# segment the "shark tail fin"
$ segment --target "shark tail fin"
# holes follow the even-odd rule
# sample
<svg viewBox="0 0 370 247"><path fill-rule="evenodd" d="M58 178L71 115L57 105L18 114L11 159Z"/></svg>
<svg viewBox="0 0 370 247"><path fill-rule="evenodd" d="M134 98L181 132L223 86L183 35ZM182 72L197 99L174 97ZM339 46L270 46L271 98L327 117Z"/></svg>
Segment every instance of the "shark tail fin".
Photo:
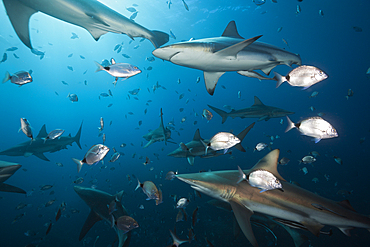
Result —
<svg viewBox="0 0 370 247"><path fill-rule="evenodd" d="M0 191L6 192L10 192L17 193L26 194L26 190L25 192L23 189L10 185L3 183L1 183L0 186Z"/></svg>
<svg viewBox="0 0 370 247"><path fill-rule="evenodd" d="M4 83L8 81L8 79L9 81L11 77L10 76L9 72L7 71L3 80L2 79L2 83Z"/></svg>
<svg viewBox="0 0 370 247"><path fill-rule="evenodd" d="M153 37L149 39L153 45L157 48L161 46L169 41L169 35L167 33L160 31L152 30Z"/></svg>
<svg viewBox="0 0 370 247"><path fill-rule="evenodd" d="M222 124L225 122L228 116L228 113L222 110L212 106L208 105L208 107L209 107L218 114L222 117Z"/></svg>
<svg viewBox="0 0 370 247"><path fill-rule="evenodd" d="M241 142L242 142L244 138L250 130L254 127L255 123L256 122L254 122L236 136L240 139L240 143L239 143L234 147L243 152L247 152L246 151L242 145L241 146Z"/></svg>
<svg viewBox="0 0 370 247"><path fill-rule="evenodd" d="M72 158L72 159L77 165L77 170L79 173L81 169L83 164L82 160L79 160L75 158Z"/></svg>
<svg viewBox="0 0 370 247"><path fill-rule="evenodd" d="M104 70L104 67L100 64L98 62L94 61L95 65L96 63L97 68L95 72L98 72Z"/></svg>
<svg viewBox="0 0 370 247"><path fill-rule="evenodd" d="M292 129L293 128L295 128L296 127L294 123L292 122L288 116L286 116L288 124L287 129L286 127L285 133Z"/></svg>
<svg viewBox="0 0 370 247"><path fill-rule="evenodd" d="M82 148L80 142L81 133L83 121L82 122L78 131L75 136L76 137L73 137L74 140L81 150Z"/></svg>
<svg viewBox="0 0 370 247"><path fill-rule="evenodd" d="M288 81L285 79L287 78L281 75L276 72L274 72L274 76L275 75L272 79L277 81L276 88L278 88L283 82Z"/></svg>

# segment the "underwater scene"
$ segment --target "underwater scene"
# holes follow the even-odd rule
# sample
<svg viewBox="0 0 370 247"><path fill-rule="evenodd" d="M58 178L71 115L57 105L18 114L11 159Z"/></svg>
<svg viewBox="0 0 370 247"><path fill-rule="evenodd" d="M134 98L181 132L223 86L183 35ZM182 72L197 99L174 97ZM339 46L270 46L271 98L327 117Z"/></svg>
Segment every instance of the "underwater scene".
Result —
<svg viewBox="0 0 370 247"><path fill-rule="evenodd" d="M370 38L369 1L270 0L226 1L174 0L147 1L89 0L2 0L0 7L0 96L0 209L0 246L22 247L174 246L217 246L221 247L254 246L314 247L327 246L366 246L370 245L369 133Z"/></svg>

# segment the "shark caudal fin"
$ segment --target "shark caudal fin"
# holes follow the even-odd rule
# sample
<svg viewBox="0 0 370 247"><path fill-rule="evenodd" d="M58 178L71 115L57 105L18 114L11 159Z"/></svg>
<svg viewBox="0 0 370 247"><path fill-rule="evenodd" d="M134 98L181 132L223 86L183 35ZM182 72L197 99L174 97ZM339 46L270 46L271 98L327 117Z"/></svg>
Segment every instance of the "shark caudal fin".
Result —
<svg viewBox="0 0 370 247"><path fill-rule="evenodd" d="M76 159L77 158L72 158L72 159L77 165L77 170L79 173L81 169L83 164L82 160Z"/></svg>
<svg viewBox="0 0 370 247"><path fill-rule="evenodd" d="M17 193L26 194L26 193L27 192L22 189L8 184L2 183L0 183L0 191L7 192Z"/></svg>
<svg viewBox="0 0 370 247"><path fill-rule="evenodd" d="M157 48L161 46L169 41L169 34L166 33L161 31L152 30L151 33L153 34L153 38L149 38L150 42L154 45L155 48Z"/></svg>
<svg viewBox="0 0 370 247"><path fill-rule="evenodd" d="M246 151L241 144L241 141L242 142L244 138L250 130L254 127L255 123L256 122L254 122L237 135L238 139L239 137L240 143L239 143L234 147L241 151L243 152L247 152Z"/></svg>
<svg viewBox="0 0 370 247"><path fill-rule="evenodd" d="M11 77L10 76L9 72L6 72L4 79L3 78L2 83L4 83L8 81L8 79L9 81Z"/></svg>
<svg viewBox="0 0 370 247"><path fill-rule="evenodd" d="M73 137L74 142L76 142L76 144L80 147L78 148L82 149L80 142L81 133L83 122L83 120L78 131L75 136L76 137Z"/></svg>
<svg viewBox="0 0 370 247"><path fill-rule="evenodd" d="M228 116L228 113L222 110L212 106L208 105L208 107L209 107L218 114L222 117L222 124L225 122Z"/></svg>

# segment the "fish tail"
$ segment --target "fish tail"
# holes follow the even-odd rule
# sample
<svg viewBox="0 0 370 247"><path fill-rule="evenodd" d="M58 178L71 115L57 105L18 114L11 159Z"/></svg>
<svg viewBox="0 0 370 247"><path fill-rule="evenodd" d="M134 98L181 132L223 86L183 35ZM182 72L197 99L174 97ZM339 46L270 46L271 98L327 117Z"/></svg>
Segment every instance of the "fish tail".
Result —
<svg viewBox="0 0 370 247"><path fill-rule="evenodd" d="M157 48L161 46L169 41L169 35L166 33L161 31L151 30L152 36L148 38L153 45Z"/></svg>
<svg viewBox="0 0 370 247"><path fill-rule="evenodd" d="M136 186L135 191L140 187L141 187L141 183L140 183L139 179L137 179L138 183L137 188Z"/></svg>
<svg viewBox="0 0 370 247"><path fill-rule="evenodd" d="M246 151L242 145L241 144L244 138L247 134L253 127L256 124L254 123L253 123L250 125L236 136L239 138L240 142L241 143L236 144L235 147L236 148L241 151L243 152L247 152Z"/></svg>
<svg viewBox="0 0 370 247"><path fill-rule="evenodd" d="M228 116L228 113L222 110L212 106L208 105L208 107L209 107L218 114L222 117L222 124L225 122Z"/></svg>
<svg viewBox="0 0 370 247"><path fill-rule="evenodd" d="M104 67L100 64L98 62L94 61L94 62L97 66L97 68L95 72L98 72L104 70Z"/></svg>
<svg viewBox="0 0 370 247"><path fill-rule="evenodd" d="M295 128L296 127L294 123L292 122L288 116L286 116L288 123L288 125L285 131L285 133L292 129L293 128Z"/></svg>
<svg viewBox="0 0 370 247"><path fill-rule="evenodd" d="M82 160L79 160L75 158L72 158L72 159L77 165L77 170L79 173L81 169L83 164Z"/></svg>
<svg viewBox="0 0 370 247"><path fill-rule="evenodd" d="M73 136L74 143L75 141L77 145L78 145L81 150L82 148L80 142L81 133L83 121L82 122L78 131L75 136L74 138Z"/></svg>
<svg viewBox="0 0 370 247"><path fill-rule="evenodd" d="M2 82L3 83L4 83L9 80L10 80L10 75L8 71L7 70L4 78Z"/></svg>
<svg viewBox="0 0 370 247"><path fill-rule="evenodd" d="M278 88L283 82L287 81L285 77L281 75L276 72L274 72L274 76L275 75L272 79L277 81L276 88Z"/></svg>

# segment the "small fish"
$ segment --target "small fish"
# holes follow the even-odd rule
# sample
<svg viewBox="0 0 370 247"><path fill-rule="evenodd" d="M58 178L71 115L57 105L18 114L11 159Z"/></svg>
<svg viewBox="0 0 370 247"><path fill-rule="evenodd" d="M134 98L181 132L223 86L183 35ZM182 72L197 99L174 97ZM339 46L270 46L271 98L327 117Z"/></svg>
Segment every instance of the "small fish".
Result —
<svg viewBox="0 0 370 247"><path fill-rule="evenodd" d="M92 165L97 163L103 159L109 151L109 149L107 146L100 144L95 144L97 145L93 145L87 152L82 160L80 160L73 158L72 159L77 165L77 171L79 172L81 169L83 164L85 164Z"/></svg>
<svg viewBox="0 0 370 247"><path fill-rule="evenodd" d="M197 205L196 210L195 208L192 214L192 225L194 228L196 221L197 223L197 212L199 208Z"/></svg>
<svg viewBox="0 0 370 247"><path fill-rule="evenodd" d="M84 182L84 178L80 177L78 178L74 181L72 182L75 184L80 184Z"/></svg>
<svg viewBox="0 0 370 247"><path fill-rule="evenodd" d="M126 54L122 54L122 56L126 58L130 58L130 56Z"/></svg>
<svg viewBox="0 0 370 247"><path fill-rule="evenodd" d="M20 71L18 72L17 72L12 75L10 75L8 71L7 73L6 71L4 79L3 78L2 83L4 83L8 81L9 79L11 82L12 83L21 86L31 82L33 81L33 79L29 72L24 71Z"/></svg>
<svg viewBox="0 0 370 247"><path fill-rule="evenodd" d="M278 189L282 191L284 191L281 183L271 172L264 170L255 170L248 175L247 178L248 183L253 187L256 187L262 190L259 192L262 193L269 190Z"/></svg>
<svg viewBox="0 0 370 247"><path fill-rule="evenodd" d="M154 200L158 200L159 198L159 192L157 188L154 183L150 181L146 181L142 184L143 183L140 183L139 179L137 179L138 183L137 187L134 189L136 190L140 187L141 187L144 193L148 196L147 200L154 199Z"/></svg>
<svg viewBox="0 0 370 247"><path fill-rule="evenodd" d="M296 10L296 14L302 13L301 12L301 6L299 5L297 5Z"/></svg>
<svg viewBox="0 0 370 247"><path fill-rule="evenodd" d="M284 27L279 27L277 30L277 32L281 32L283 28Z"/></svg>
<svg viewBox="0 0 370 247"><path fill-rule="evenodd" d="M338 137L338 134L335 128L329 123L320 117L312 117L302 120L301 121L297 123L293 123L287 115L288 126L285 132L287 132L293 128L297 128L301 134L315 138L314 139L315 143L317 143L322 139L326 139L331 138Z"/></svg>
<svg viewBox="0 0 370 247"><path fill-rule="evenodd" d="M202 113L202 118L206 118L208 120L206 121L210 121L213 117L213 114L209 111L210 110L204 109Z"/></svg>
<svg viewBox="0 0 370 247"><path fill-rule="evenodd" d="M182 212L183 211L179 209L179 210L176 216L176 222L183 221L184 221L184 216Z"/></svg>
<svg viewBox="0 0 370 247"><path fill-rule="evenodd" d="M73 53L72 53L68 55L69 58L73 56Z"/></svg>
<svg viewBox="0 0 370 247"><path fill-rule="evenodd" d="M354 93L352 89L348 89L347 95L346 98L348 101L349 97L351 97L355 94Z"/></svg>
<svg viewBox="0 0 370 247"><path fill-rule="evenodd" d="M130 17L129 18L130 20L134 20L137 16L138 12L137 10L136 12L132 13Z"/></svg>
<svg viewBox="0 0 370 247"><path fill-rule="evenodd" d="M124 234L128 232L131 231L131 230L139 227L139 225L132 217L128 216L122 216L118 218L115 223L116 223L117 228L122 231L123 231L123 235Z"/></svg>
<svg viewBox="0 0 370 247"><path fill-rule="evenodd" d="M61 208L59 208L57 212L55 220L58 221L60 219L61 215Z"/></svg>
<svg viewBox="0 0 370 247"><path fill-rule="evenodd" d="M44 185L40 187L40 190L44 191L47 190L51 189L53 186L54 185Z"/></svg>
<svg viewBox="0 0 370 247"><path fill-rule="evenodd" d="M256 151L261 151L265 149L268 145L265 143L258 143L254 149L254 151L258 150Z"/></svg>
<svg viewBox="0 0 370 247"><path fill-rule="evenodd" d="M29 121L25 118L20 118L21 123L21 127L20 127L19 131L22 130L22 131L27 137L31 138L31 142L33 139L33 135L31 127Z"/></svg>
<svg viewBox="0 0 370 247"><path fill-rule="evenodd" d="M0 62L1 63L5 62L7 59L7 53L4 53L3 56L2 60Z"/></svg>
<svg viewBox="0 0 370 247"><path fill-rule="evenodd" d="M166 180L173 180L176 176L178 173L176 172L170 171L166 174L165 179Z"/></svg>
<svg viewBox="0 0 370 247"><path fill-rule="evenodd" d="M309 98L313 98L317 96L319 93L320 92L314 91L309 97Z"/></svg>
<svg viewBox="0 0 370 247"><path fill-rule="evenodd" d="M320 156L320 155L317 151L313 151L309 153L311 155L315 157Z"/></svg>
<svg viewBox="0 0 370 247"><path fill-rule="evenodd" d="M102 116L100 119L100 127L98 127L99 131L99 134L102 130L103 132L104 126L104 120Z"/></svg>
<svg viewBox="0 0 370 247"><path fill-rule="evenodd" d="M9 47L11 48L7 48L6 51L14 51L19 49L16 47Z"/></svg>
<svg viewBox="0 0 370 247"><path fill-rule="evenodd" d="M71 66L67 66L67 68L71 71L73 71L73 67Z"/></svg>
<svg viewBox="0 0 370 247"><path fill-rule="evenodd" d="M60 129L56 129L52 131L48 133L48 135L44 138L44 142L45 144L46 140L52 140L56 139L62 135L65 131L65 130Z"/></svg>
<svg viewBox="0 0 370 247"><path fill-rule="evenodd" d="M353 26L354 31L357 32L362 32L363 31L361 27L355 26Z"/></svg>
<svg viewBox="0 0 370 247"><path fill-rule="evenodd" d="M174 39L176 39L176 37L170 28L170 36Z"/></svg>
<svg viewBox="0 0 370 247"><path fill-rule="evenodd" d="M196 83L199 83L200 81L200 77L198 77L197 76ZM370 68L369 67L369 69L370 69Z"/></svg>
<svg viewBox="0 0 370 247"><path fill-rule="evenodd" d="M53 224L51 223L53 222L50 222L46 231L46 234L47 236L50 231Z"/></svg>
<svg viewBox="0 0 370 247"><path fill-rule="evenodd" d="M69 93L67 97L71 100L70 101L74 102L78 102L78 96L75 94L73 94Z"/></svg>
<svg viewBox="0 0 370 247"><path fill-rule="evenodd" d="M180 100L184 97L184 93L183 93L179 95L179 100Z"/></svg>
<svg viewBox="0 0 370 247"><path fill-rule="evenodd" d="M304 156L299 162L299 163L308 164L314 163L316 160L316 158L312 156Z"/></svg>
<svg viewBox="0 0 370 247"><path fill-rule="evenodd" d="M185 198L180 198L177 203L176 206L176 208L185 208L189 203L190 202L189 199Z"/></svg>
<svg viewBox="0 0 370 247"><path fill-rule="evenodd" d="M35 231L31 230L27 230L24 234L26 235L24 236L31 237L38 235L37 234Z"/></svg>
<svg viewBox="0 0 370 247"><path fill-rule="evenodd" d="M343 165L343 163L342 159L336 156L333 156L334 159L336 163L341 164L339 165Z"/></svg>
<svg viewBox="0 0 370 247"><path fill-rule="evenodd" d="M73 32L72 33L71 39L78 39L79 38L77 34Z"/></svg>
<svg viewBox="0 0 370 247"><path fill-rule="evenodd" d="M323 10L320 9L319 12L319 14L322 18L324 15L324 14Z"/></svg>
<svg viewBox="0 0 370 247"><path fill-rule="evenodd" d="M312 179L312 182L316 183L319 182L319 179L315 177L315 178Z"/></svg>
<svg viewBox="0 0 370 247"><path fill-rule="evenodd" d="M163 203L163 194L161 189L159 188L158 190L159 194L159 198L154 201L156 201L156 205L158 205L162 203Z"/></svg>
<svg viewBox="0 0 370 247"><path fill-rule="evenodd" d="M201 139L201 141L206 148L206 154L209 147L214 150L216 151L219 150L224 150L224 153L226 153L228 149L240 143L240 139L236 136L230 133L224 132L219 132L211 138L208 144L205 144Z"/></svg>
<svg viewBox="0 0 370 247"><path fill-rule="evenodd" d="M182 0L183 3L186 10L189 11L189 7L188 6L184 0Z"/></svg>
<svg viewBox="0 0 370 247"><path fill-rule="evenodd" d="M85 57L81 55L80 56L81 59L85 59Z"/></svg>
<svg viewBox="0 0 370 247"><path fill-rule="evenodd" d="M133 7L127 7L129 8L125 8L130 12L132 12L133 13L138 11Z"/></svg>
<svg viewBox="0 0 370 247"><path fill-rule="evenodd" d="M150 164L150 160L146 155L146 159L144 163L142 164L146 165Z"/></svg>
<svg viewBox="0 0 370 247"><path fill-rule="evenodd" d="M281 158L279 162L278 163L278 164L283 165L287 165L289 162L291 160L285 157L284 157L282 158Z"/></svg>
<svg viewBox="0 0 370 247"><path fill-rule="evenodd" d="M146 60L150 62L154 62L155 60L156 59L152 56L148 57L146 57Z"/></svg>
<svg viewBox="0 0 370 247"><path fill-rule="evenodd" d="M277 81L276 88L278 88L282 83L286 81L292 86L303 87L303 89L306 89L315 84L329 77L328 76L327 74L321 70L313 66L302 65L294 69L288 73L285 77L280 75L276 72L274 72L275 75L273 79Z"/></svg>
<svg viewBox="0 0 370 247"><path fill-rule="evenodd" d="M63 83L61 84L68 85L68 83L64 81L60 81Z"/></svg>

